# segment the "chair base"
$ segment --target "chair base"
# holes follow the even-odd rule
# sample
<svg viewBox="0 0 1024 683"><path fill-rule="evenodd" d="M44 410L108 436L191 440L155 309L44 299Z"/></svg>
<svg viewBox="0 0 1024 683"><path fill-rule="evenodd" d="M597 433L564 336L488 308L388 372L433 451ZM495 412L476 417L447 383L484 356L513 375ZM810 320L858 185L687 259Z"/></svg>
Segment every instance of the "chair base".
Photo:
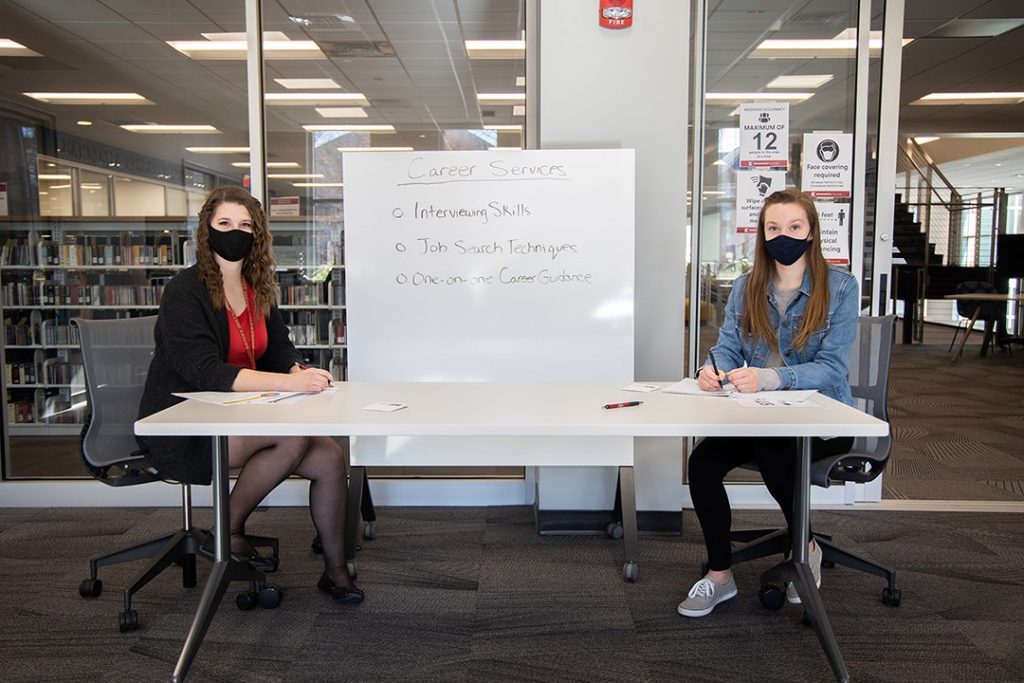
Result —
<svg viewBox="0 0 1024 683"><path fill-rule="evenodd" d="M829 566L837 564L882 578L887 581L887 587L883 592L883 601L894 606L898 605L899 595L895 571L842 548L833 543L830 535L813 533L814 542L823 550L823 565ZM768 529L738 530L731 533L731 539L742 544L733 549L731 560L733 565L775 554L788 555L791 549L791 539L788 528ZM894 603L892 597L896 595Z"/></svg>
<svg viewBox="0 0 1024 683"><path fill-rule="evenodd" d="M144 559L150 560L148 564L123 591L124 610L119 620L121 632L133 630L139 626L137 616L132 607L133 596L172 564L179 563L182 569L182 584L184 588L196 587L196 559L199 549L209 532L201 529L183 528L174 533L166 535L90 560L90 577L82 581L79 591L83 597L97 597L102 591L102 583L97 576L101 567ZM249 536L249 540L256 546L269 546L276 557L278 550L278 542L276 538Z"/></svg>

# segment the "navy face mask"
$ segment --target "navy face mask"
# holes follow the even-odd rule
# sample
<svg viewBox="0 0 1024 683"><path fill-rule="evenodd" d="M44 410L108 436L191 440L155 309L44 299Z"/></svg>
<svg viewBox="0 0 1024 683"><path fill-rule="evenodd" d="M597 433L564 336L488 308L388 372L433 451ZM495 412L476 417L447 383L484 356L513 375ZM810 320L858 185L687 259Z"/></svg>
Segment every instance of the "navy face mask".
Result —
<svg viewBox="0 0 1024 683"><path fill-rule="evenodd" d="M214 252L229 262L235 262L243 260L251 251L254 240L253 233L242 230L235 230L221 231L211 227L209 231L209 245Z"/></svg>
<svg viewBox="0 0 1024 683"><path fill-rule="evenodd" d="M780 235L772 239L765 241L765 246L767 251L772 258L781 264L787 266L791 265L797 261L805 252L811 243L810 239L798 239L784 235Z"/></svg>

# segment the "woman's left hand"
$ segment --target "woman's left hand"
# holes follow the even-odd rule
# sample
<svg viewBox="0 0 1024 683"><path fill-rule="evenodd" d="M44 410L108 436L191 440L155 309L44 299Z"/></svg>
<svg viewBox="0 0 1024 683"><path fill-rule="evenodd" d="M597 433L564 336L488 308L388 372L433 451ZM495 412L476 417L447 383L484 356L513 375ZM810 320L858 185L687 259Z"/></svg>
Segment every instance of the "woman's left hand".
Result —
<svg viewBox="0 0 1024 683"><path fill-rule="evenodd" d="M760 389L757 368L747 367L742 368L738 368L727 373L727 379L739 393L753 393Z"/></svg>

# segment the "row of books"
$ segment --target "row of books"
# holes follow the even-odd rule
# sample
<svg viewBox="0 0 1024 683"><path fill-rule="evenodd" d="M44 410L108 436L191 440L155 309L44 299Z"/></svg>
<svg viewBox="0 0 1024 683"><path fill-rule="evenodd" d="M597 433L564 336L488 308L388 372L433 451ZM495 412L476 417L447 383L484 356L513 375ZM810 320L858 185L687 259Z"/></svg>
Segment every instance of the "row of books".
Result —
<svg viewBox="0 0 1024 683"><path fill-rule="evenodd" d="M6 346L21 346L36 345L55 346L80 345L78 329L66 324L58 324L52 320L45 320L41 325L35 326L25 323L13 325L5 322L4 333Z"/></svg>
<svg viewBox="0 0 1024 683"><path fill-rule="evenodd" d="M8 401L7 406L8 419L11 423L20 424L81 424L82 416L72 406L67 397L59 394L55 396L44 396L40 388L35 400L26 400Z"/></svg>
<svg viewBox="0 0 1024 683"><path fill-rule="evenodd" d="M6 385L10 386L43 384L58 385L84 385L84 370L82 364L72 362L58 358L47 358L39 362L9 362L4 364L4 373Z"/></svg>
<svg viewBox="0 0 1024 683"><path fill-rule="evenodd" d="M2 286L2 303L4 307L17 306L61 305L74 306L152 306L159 305L164 289L164 285L103 285L61 284L50 282L36 283L7 283Z"/></svg>
<svg viewBox="0 0 1024 683"><path fill-rule="evenodd" d="M168 266L176 263L170 236L162 234L156 237L133 233L123 232L118 235L70 235L58 242L47 239L26 239L8 238L0 249L0 265L67 266L98 265L113 266L136 265Z"/></svg>
<svg viewBox="0 0 1024 683"><path fill-rule="evenodd" d="M308 284L304 285L280 286L279 305L322 305L326 303L322 286L318 284Z"/></svg>

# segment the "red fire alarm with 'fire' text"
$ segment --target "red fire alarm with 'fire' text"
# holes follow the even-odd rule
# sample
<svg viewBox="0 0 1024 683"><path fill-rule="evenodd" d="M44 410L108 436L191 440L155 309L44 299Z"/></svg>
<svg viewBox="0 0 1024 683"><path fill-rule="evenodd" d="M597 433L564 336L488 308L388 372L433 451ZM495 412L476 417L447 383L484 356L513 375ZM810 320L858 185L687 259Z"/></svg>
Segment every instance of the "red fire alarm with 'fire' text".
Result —
<svg viewBox="0 0 1024 683"><path fill-rule="evenodd" d="M623 29L632 27L633 15L633 0L600 0L600 6L599 23L601 27L609 29Z"/></svg>

